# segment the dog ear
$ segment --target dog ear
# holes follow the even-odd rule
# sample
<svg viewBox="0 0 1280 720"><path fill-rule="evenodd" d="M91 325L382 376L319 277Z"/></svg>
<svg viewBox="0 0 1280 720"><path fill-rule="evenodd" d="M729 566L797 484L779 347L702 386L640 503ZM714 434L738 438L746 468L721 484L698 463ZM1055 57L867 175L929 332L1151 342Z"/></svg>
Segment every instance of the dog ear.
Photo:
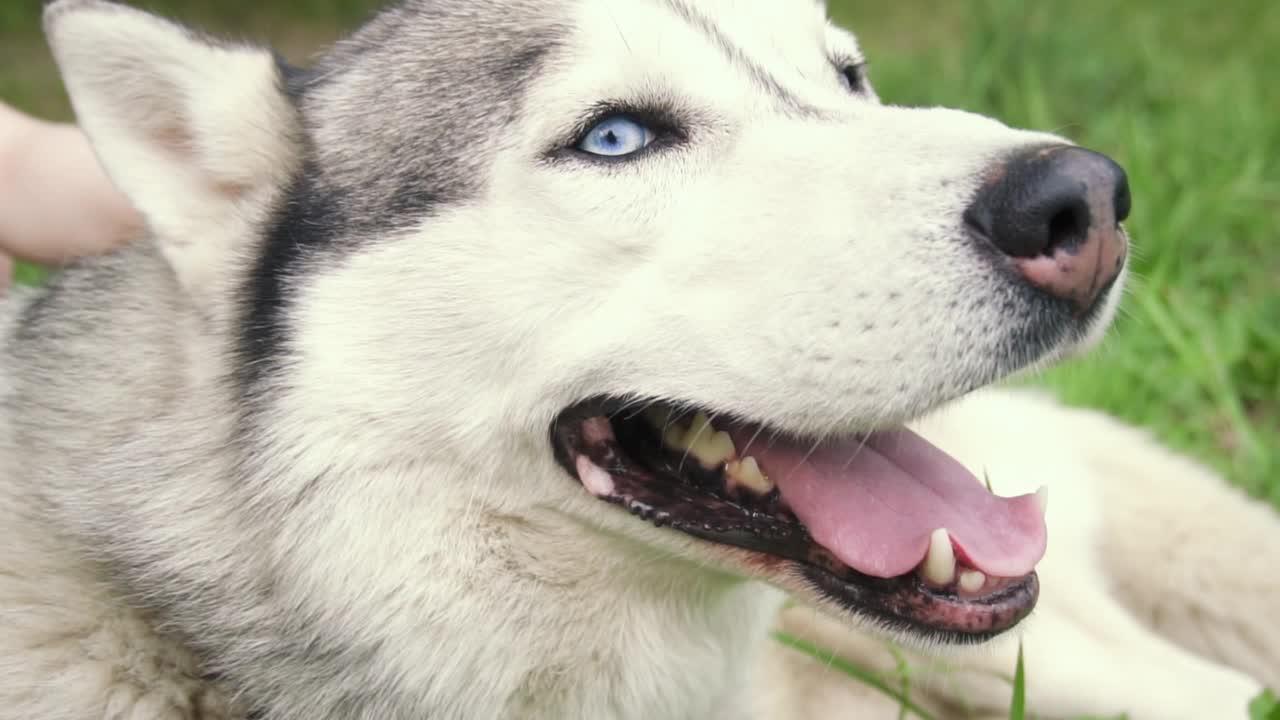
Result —
<svg viewBox="0 0 1280 720"><path fill-rule="evenodd" d="M197 295L215 288L222 269L245 250L242 246L254 235L251 224L260 221L295 168L300 123L275 57L268 49L219 42L153 15L105 0L56 0L45 7L44 26L77 115L108 174L143 215L185 288Z"/></svg>

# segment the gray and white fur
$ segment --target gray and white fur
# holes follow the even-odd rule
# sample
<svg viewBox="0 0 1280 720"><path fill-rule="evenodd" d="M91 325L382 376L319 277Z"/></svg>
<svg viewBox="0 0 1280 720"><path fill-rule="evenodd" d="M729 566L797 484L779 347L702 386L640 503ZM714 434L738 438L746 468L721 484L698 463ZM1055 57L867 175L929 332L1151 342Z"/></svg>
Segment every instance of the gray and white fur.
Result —
<svg viewBox="0 0 1280 720"><path fill-rule="evenodd" d="M694 718L807 717L821 697L868 718L879 706L769 641L786 591L817 602L798 578L753 574L734 553L642 523L591 498L551 457L547 430L558 411L589 395L678 397L808 433L839 433L912 420L981 386L1093 344L1116 311L1118 288L1091 322L1070 332L1038 333L1048 309L991 267L963 238L961 214L993 159L1018 148L1058 139L959 111L883 106L868 85L848 88L837 64L862 62L854 37L828 24L820 3L776 0L410 0L385 12L304 70L287 69L268 49L217 40L106 0L57 0L46 8L46 27L80 120L112 178L148 220L149 236L112 256L76 263L39 291L6 300L0 424L0 719L141 719ZM995 393L965 400L943 414L971 432L945 447L967 462L1019 479L1037 458L975 439L992 424L1078 427L1082 471L1061 478L1063 500L1042 577L1046 628L1032 655L1032 702L1053 713L1085 683L1135 718L1193 717L1211 703L1236 702L1280 676L1280 636L1263 599L1279 597L1280 532L1273 516L1136 436L1023 395ZM658 104L683 122L683 144L637 165L586 164L562 154L584 112L605 101ZM1129 633L1096 639L1098 656L1053 658L1091 618L1112 618ZM1232 563L1207 563L1199 546L1168 547L1170 526L1190 538L1210 529ZM851 648L869 636L845 615L822 635ZM1150 686L1120 684L1115 667L1129 659L1150 668ZM1154 476L1186 490L1153 504L1137 501ZM974 657L977 664L1008 658L1008 644Z"/></svg>

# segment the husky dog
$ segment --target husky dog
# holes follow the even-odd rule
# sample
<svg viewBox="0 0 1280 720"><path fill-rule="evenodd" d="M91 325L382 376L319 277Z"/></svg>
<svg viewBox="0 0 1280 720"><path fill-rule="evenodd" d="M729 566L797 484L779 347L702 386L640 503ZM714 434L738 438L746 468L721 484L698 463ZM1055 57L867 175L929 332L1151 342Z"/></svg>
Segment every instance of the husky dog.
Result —
<svg viewBox="0 0 1280 720"><path fill-rule="evenodd" d="M150 236L116 255L76 265L31 296L9 300L4 316L0 584L0 718L33 719L771 718L877 709L769 638L787 593L803 604L783 621L857 654L875 627L922 647L982 643L1019 626L1042 596L1041 617L1028 623L1032 701L1052 710L1097 697L1163 719L1240 705L1275 673L1278 534L1273 517L1127 431L1021 394L971 396L909 431L904 425L1017 371L1043 366L1094 344L1114 315L1125 277L1128 182L1115 162L1062 140L954 110L886 107L876 99L854 38L829 24L819 3L778 0L411 0L390 8L305 70L291 69L265 48L222 42L106 0L59 0L46 7L46 28L80 119L112 178L146 217ZM1062 529L1047 537L1041 483L1053 483ZM970 659L1006 670L1007 643ZM974 680L975 703L995 692Z"/></svg>

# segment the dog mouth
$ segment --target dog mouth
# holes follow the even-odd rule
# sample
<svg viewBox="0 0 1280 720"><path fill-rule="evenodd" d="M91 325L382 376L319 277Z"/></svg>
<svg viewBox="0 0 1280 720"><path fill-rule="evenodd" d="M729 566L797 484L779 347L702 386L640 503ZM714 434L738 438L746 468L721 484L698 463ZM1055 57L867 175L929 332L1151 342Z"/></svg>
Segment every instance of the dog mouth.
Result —
<svg viewBox="0 0 1280 720"><path fill-rule="evenodd" d="M574 405L559 415L551 431L556 458L589 493L655 525L749 552L750 563L777 577L799 578L821 599L895 629L951 643L982 642L1016 625L1034 609L1039 587L1034 568L1045 551L1044 492L1013 498L996 497L957 461L904 427L839 438L806 438L710 413L653 402L640 412L613 400L597 399Z"/></svg>

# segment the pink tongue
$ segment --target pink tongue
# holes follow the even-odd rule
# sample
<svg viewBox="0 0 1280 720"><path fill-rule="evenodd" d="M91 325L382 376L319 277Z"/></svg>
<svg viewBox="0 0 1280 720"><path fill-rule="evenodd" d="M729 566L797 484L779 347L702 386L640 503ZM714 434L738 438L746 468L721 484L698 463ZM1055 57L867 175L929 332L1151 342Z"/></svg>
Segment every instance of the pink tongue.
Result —
<svg viewBox="0 0 1280 720"><path fill-rule="evenodd" d="M993 577L1020 577L1031 572L1047 547L1045 524L1034 495L1006 499L992 495L982 483L951 457L908 429L872 433L865 443L858 439L826 443L810 454L811 446L757 440L747 451L778 486L782 497L817 542L849 566L865 574L885 578L907 574L923 561L934 529L947 528L959 560ZM751 434L731 431L737 447L746 447Z"/></svg>

